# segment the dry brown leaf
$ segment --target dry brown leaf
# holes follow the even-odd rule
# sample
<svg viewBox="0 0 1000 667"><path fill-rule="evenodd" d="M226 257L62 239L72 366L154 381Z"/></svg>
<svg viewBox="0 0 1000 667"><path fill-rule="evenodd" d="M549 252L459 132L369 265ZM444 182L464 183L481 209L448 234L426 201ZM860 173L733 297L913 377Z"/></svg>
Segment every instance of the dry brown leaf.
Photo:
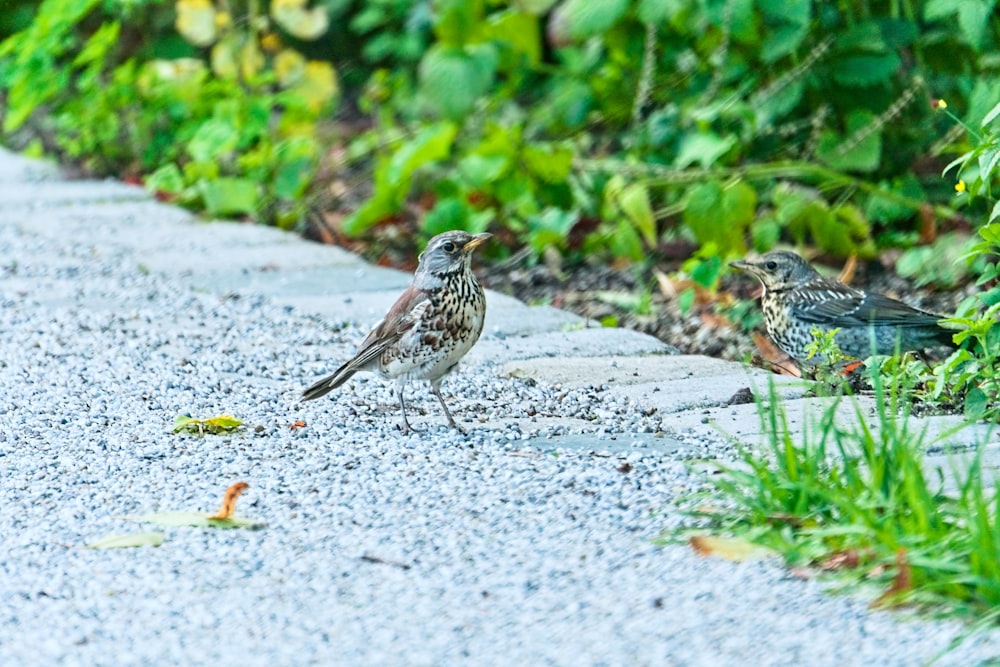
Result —
<svg viewBox="0 0 1000 667"><path fill-rule="evenodd" d="M899 548L896 553L896 562L897 572L890 587L870 605L874 608L895 607L903 603L903 598L906 593L912 590L912 575L910 565L906 559L906 548Z"/></svg>
<svg viewBox="0 0 1000 667"><path fill-rule="evenodd" d="M857 550L853 549L835 553L824 560L818 565L822 570L829 571L844 569L850 569L858 567L861 562L861 555Z"/></svg>
<svg viewBox="0 0 1000 667"><path fill-rule="evenodd" d="M701 556L718 556L728 560L739 562L754 560L761 560L776 555L774 551L741 538L707 536L703 535L690 537L689 544Z"/></svg>
<svg viewBox="0 0 1000 667"><path fill-rule="evenodd" d="M720 301L719 295L714 293L703 286L689 279L673 279L658 269L654 269L653 272L657 282L660 292L668 302L676 300L680 293L688 289L693 289L695 294L695 303L702 305L718 301Z"/></svg>
<svg viewBox="0 0 1000 667"><path fill-rule="evenodd" d="M723 328L727 329L734 328L732 323L726 316L708 312L702 312L699 316L701 322L704 326L712 328Z"/></svg>
<svg viewBox="0 0 1000 667"><path fill-rule="evenodd" d="M850 284L854 277L857 266L857 257L855 254L851 254L847 259L838 277L839 281L845 284Z"/></svg>
<svg viewBox="0 0 1000 667"><path fill-rule="evenodd" d="M931 205L927 203L923 203L919 209L919 240L921 244L930 244L937 238L937 230L936 219Z"/></svg>
<svg viewBox="0 0 1000 667"><path fill-rule="evenodd" d="M306 424L303 420L298 420L289 426L290 430L294 430L299 428L303 428L307 425Z"/></svg>
<svg viewBox="0 0 1000 667"><path fill-rule="evenodd" d="M653 273L657 281L658 286L662 295L669 301L676 299L678 295L678 291L675 286L673 280L666 274L658 269L653 269Z"/></svg>
<svg viewBox="0 0 1000 667"><path fill-rule="evenodd" d="M763 360L767 363L771 365L778 374L787 375L794 377L801 377L801 372L790 356L778 348L764 335L758 332L753 332L752 337L753 341Z"/></svg>
<svg viewBox="0 0 1000 667"><path fill-rule="evenodd" d="M228 487L224 495L222 504L217 514L208 518L212 519L230 519L235 512L237 498L250 486L245 482L237 482Z"/></svg>

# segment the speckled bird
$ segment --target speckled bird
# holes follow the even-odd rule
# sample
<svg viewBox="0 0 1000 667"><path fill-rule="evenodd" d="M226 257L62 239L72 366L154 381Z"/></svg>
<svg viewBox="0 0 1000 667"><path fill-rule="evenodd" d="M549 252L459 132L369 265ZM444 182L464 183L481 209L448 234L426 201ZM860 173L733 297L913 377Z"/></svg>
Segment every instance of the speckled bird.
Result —
<svg viewBox="0 0 1000 667"><path fill-rule="evenodd" d="M834 339L843 352L850 357L862 359L872 355L872 330L876 354L891 355L897 350L906 351L947 345L953 347L952 332L940 326L940 316L912 307L890 297L853 288L835 280L824 277L799 255L788 251L772 251L755 260L743 259L729 265L757 276L765 289L761 301L766 331L776 345L800 363L808 359L806 347L814 338L811 332L815 327L827 333L833 329L840 329Z"/></svg>
<svg viewBox="0 0 1000 667"><path fill-rule="evenodd" d="M396 379L404 433L412 430L405 413L404 389L409 380L427 380L440 403L450 426L459 430L439 390L444 377L453 371L477 341L483 329L486 307L484 291L471 269L472 251L492 237L489 233L472 235L462 231L449 231L433 237L421 255L412 283L361 343L355 355L331 374L303 391L302 400L316 399L341 386L358 371L376 372L385 379Z"/></svg>

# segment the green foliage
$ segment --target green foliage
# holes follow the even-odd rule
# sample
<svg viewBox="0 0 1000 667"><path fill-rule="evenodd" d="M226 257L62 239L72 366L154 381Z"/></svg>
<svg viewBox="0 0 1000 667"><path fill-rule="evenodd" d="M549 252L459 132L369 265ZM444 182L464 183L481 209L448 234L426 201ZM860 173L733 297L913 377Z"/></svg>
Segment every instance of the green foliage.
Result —
<svg viewBox="0 0 1000 667"><path fill-rule="evenodd" d="M326 29L325 10L286 0L273 0L269 15L253 13L256 3L247 3L244 15L232 16L207 0L177 0L175 29L192 47L209 48L209 58L145 58L123 52L120 46L129 16L127 6L109 3L45 0L30 26L0 44L1 84L9 96L2 130L9 134L21 129L44 106L38 125L52 148L100 173L130 172L146 176L149 187L178 201L220 216L251 215L285 227L295 226L308 208L305 196L315 176L321 151L316 139L319 119L331 108L339 94L335 70L329 63L307 60L293 49L283 47L277 29L299 40L317 39ZM162 51L170 41L163 36ZM136 4L157 5L156 0Z"/></svg>
<svg viewBox="0 0 1000 667"><path fill-rule="evenodd" d="M1000 416L1000 279L1000 223L997 219L999 203L994 205L988 222L978 230L978 238L959 243L947 237L928 249L915 249L902 256L897 267L901 273L917 277L918 281L955 282L969 275L978 275L977 284L983 291L961 303L954 317L944 320L945 325L955 329L954 342L962 347L931 369L916 361L903 365L902 372L908 377L907 390L914 398L928 405L960 410L970 419L997 420ZM966 200L989 196L1000 175L1000 148L996 126L1000 117L1000 103L986 112L977 130L964 126L977 140L977 145L946 167L945 174L957 167L960 177L957 196ZM882 374L900 371L894 365L882 366ZM947 103L938 101L937 108L947 110Z"/></svg>
<svg viewBox="0 0 1000 667"><path fill-rule="evenodd" d="M792 437L784 410L772 383L767 402L759 405L763 431L770 436L764 452L741 448L739 467L722 466L721 473L706 480L722 493L725 501L698 515L709 522L709 530L745 536L782 553L790 564L840 568L841 575L857 580L868 577L888 588L877 602L886 605L914 603L977 617L994 612L1000 601L1000 568L997 564L1000 496L991 479L984 474L980 447L966 475L955 480L957 491L949 494L929 477L922 453L929 444L924 432L914 432L906 415L898 416L898 387L876 385L877 430L859 406L854 424L843 424L835 418L839 403L832 405L817 423L806 429L800 441Z"/></svg>
<svg viewBox="0 0 1000 667"><path fill-rule="evenodd" d="M15 142L30 139L97 172L140 176L162 195L216 215L251 216L294 227L328 175L347 168L354 183L370 175L373 187L344 211L342 232L361 236L382 222L416 218L422 236L452 225L470 229L498 225L512 243L579 256L599 253L642 261L664 241L695 241L702 259L768 250L779 242L810 243L831 254L873 256L877 247L914 236L915 213L928 204L936 217L951 217L956 199L919 168L945 153L965 153L956 163L971 195L988 194L1000 151L989 115L974 149L965 137L935 146L945 119L925 100L946 97L969 118L981 118L997 104L1000 39L992 0L918 0L902 9L885 3L819 5L806 0L687 3L674 0L471 0L312 0L134 0L130 2L45 0L30 24L0 45L0 85L7 95L3 129ZM335 127L330 121L341 96L339 73L362 118ZM327 138L346 127L347 159L320 170ZM25 26L22 2L8 24Z"/></svg>

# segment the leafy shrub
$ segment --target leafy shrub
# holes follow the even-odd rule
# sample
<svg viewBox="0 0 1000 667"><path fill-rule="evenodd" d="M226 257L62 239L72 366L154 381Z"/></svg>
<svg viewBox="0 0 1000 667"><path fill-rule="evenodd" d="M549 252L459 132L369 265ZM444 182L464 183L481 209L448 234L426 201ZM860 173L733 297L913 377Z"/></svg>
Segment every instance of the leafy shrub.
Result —
<svg viewBox="0 0 1000 667"><path fill-rule="evenodd" d="M176 26L192 57L209 48L208 57L141 58L122 52L119 45L127 12L115 6L110 13L102 10L98 1L44 0L32 25L0 44L0 58L4 63L3 87L9 92L3 131L16 132L44 104L43 136L53 149L102 173L118 170L148 175L148 187L215 215L255 215L283 226L294 226L305 212L304 196L315 175L321 148L316 140L317 124L339 95L335 69L327 62L307 61L297 50L283 46L280 31L298 39L317 39L326 29L325 13L319 7L309 10L294 0L272 0L269 15L253 13L256 3L246 3L244 15L231 16L221 8L206 0L176 0ZM96 29L88 28L96 20L102 21Z"/></svg>

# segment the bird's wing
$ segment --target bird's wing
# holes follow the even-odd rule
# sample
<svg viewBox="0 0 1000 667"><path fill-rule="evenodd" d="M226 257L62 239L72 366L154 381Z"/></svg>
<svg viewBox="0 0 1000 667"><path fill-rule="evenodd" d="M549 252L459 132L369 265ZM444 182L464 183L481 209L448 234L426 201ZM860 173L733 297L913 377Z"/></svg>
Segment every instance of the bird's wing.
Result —
<svg viewBox="0 0 1000 667"><path fill-rule="evenodd" d="M330 375L318 381L303 391L302 400L311 400L321 397L344 383L357 372L364 369L375 360L390 346L399 341L401 337L415 325L420 314L429 302L425 293L411 286L397 299L385 318L374 327L362 342L355 356L346 362Z"/></svg>
<svg viewBox="0 0 1000 667"><path fill-rule="evenodd" d="M397 300L385 316L367 335L360 345L355 356L349 363L351 368L360 369L379 357L386 348L399 341L401 337L415 325L421 306L428 301L427 294L411 285Z"/></svg>
<svg viewBox="0 0 1000 667"><path fill-rule="evenodd" d="M838 287L825 289L817 293L819 298L800 301L792 307L793 315L804 321L822 324L826 326L843 328L876 325L885 325L899 327L923 327L936 325L941 317L911 307L900 301L878 294L865 293L846 287L842 290Z"/></svg>

